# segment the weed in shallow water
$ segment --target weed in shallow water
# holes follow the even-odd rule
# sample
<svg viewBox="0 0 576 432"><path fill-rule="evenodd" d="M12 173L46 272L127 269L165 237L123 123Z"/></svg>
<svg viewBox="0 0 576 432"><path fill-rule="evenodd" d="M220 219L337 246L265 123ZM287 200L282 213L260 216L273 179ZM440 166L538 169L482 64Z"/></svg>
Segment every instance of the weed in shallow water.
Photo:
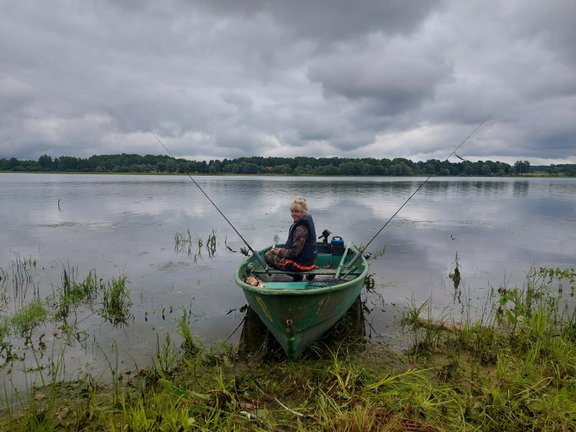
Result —
<svg viewBox="0 0 576 432"><path fill-rule="evenodd" d="M202 251L205 246L208 253L208 257L212 258L215 256L217 249L217 237L214 229L213 228L205 241L199 235L194 241L190 231L188 228L187 234L177 233L174 236L175 248L175 252L178 253L186 252L189 256L193 255L194 262L197 263L198 259L202 257ZM193 252L193 246L195 242L196 250ZM226 247L231 250L227 244Z"/></svg>
<svg viewBox="0 0 576 432"><path fill-rule="evenodd" d="M208 256L211 257L215 256L217 246L216 235L214 230L212 230L212 231L209 235L206 242L206 247L208 252Z"/></svg>
<svg viewBox="0 0 576 432"><path fill-rule="evenodd" d="M102 307L101 314L106 320L115 325L122 324L126 324L131 317L130 310L131 303L129 291L127 286L128 282L126 276L120 276L102 285Z"/></svg>
<svg viewBox="0 0 576 432"><path fill-rule="evenodd" d="M444 342L443 331L450 325L441 321L436 322L432 318L432 313L430 301L425 302L417 307L412 299L411 304L403 313L400 324L409 330L409 334L413 340L408 351L411 355L417 356L429 356L438 347ZM422 312L427 308L427 318L422 318Z"/></svg>
<svg viewBox="0 0 576 432"><path fill-rule="evenodd" d="M29 292L32 291L33 297L38 297L39 293L39 285L34 277L33 270L36 269L36 260L32 258L21 258L20 254L15 254L15 259L11 261L9 270L0 270L0 298L5 304L10 300L10 296L8 292L10 286L12 289L12 295L11 299L14 303L22 306L25 302Z"/></svg>
<svg viewBox="0 0 576 432"><path fill-rule="evenodd" d="M40 299L35 299L18 310L9 320L9 325L17 334L29 336L33 329L47 319L48 313L46 306Z"/></svg>
<svg viewBox="0 0 576 432"><path fill-rule="evenodd" d="M198 347L194 340L193 334L190 329L190 324L188 318L188 314L185 307L182 305L182 317L178 320L179 328L180 332L184 339L182 346L186 354L193 355L198 351Z"/></svg>
<svg viewBox="0 0 576 432"><path fill-rule="evenodd" d="M64 269L61 278L61 287L57 292L55 306L57 318L66 319L70 312L71 308L74 309L81 304L90 304L94 301L103 281L97 279L95 270L90 270L85 279L81 281L77 281L77 269L70 267L68 269Z"/></svg>

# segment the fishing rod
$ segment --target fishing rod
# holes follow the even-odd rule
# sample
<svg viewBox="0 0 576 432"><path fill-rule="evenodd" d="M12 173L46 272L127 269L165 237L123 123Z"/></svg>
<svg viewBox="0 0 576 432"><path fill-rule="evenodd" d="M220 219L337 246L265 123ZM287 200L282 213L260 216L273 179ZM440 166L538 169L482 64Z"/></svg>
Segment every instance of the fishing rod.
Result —
<svg viewBox="0 0 576 432"><path fill-rule="evenodd" d="M225 215L204 190L188 172L187 175L202 193L220 214L244 243L247 247L257 259L264 269L269 268L262 258L251 246L248 242L235 227ZM151 129L147 128L147 129L154 137L158 142L167 152L172 158L177 159L173 154L164 144L159 138Z"/></svg>
<svg viewBox="0 0 576 432"><path fill-rule="evenodd" d="M359 252L348 265L348 267L352 267L365 250L366 251L368 247L379 235L400 212L408 203L422 188L430 179L434 174L432 173L427 177L403 203L392 215L385 223ZM456 151L467 141L490 119L491 115L489 115L486 119L482 120L470 133L470 134L463 139L451 152L443 161L447 161L450 157L454 155L460 159L462 159L460 156L456 155ZM352 270L351 268L345 275L341 276L342 278L347 276Z"/></svg>

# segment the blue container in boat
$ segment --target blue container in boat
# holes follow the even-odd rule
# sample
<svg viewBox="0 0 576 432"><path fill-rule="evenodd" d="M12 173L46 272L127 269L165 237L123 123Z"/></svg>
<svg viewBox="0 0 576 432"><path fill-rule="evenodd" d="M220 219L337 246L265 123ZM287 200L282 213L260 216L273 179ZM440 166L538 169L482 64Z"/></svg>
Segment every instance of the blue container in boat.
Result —
<svg viewBox="0 0 576 432"><path fill-rule="evenodd" d="M331 241L331 251L332 255L337 256L342 256L344 252L344 242L341 236L334 236Z"/></svg>

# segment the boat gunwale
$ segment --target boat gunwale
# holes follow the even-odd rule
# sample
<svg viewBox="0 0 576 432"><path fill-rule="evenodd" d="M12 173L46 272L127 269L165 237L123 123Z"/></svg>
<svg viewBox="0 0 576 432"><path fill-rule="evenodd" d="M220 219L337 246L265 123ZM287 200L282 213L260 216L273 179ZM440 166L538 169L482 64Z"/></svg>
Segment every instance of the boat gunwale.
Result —
<svg viewBox="0 0 576 432"><path fill-rule="evenodd" d="M361 272L355 275L355 277L351 279L345 280L338 284L326 287L303 289L285 288L287 289L276 288L267 290L265 286L261 287L254 286L246 283L240 275L241 270L244 269L247 263L255 257L251 256L244 260L235 272L235 283L245 290L262 295L269 296L283 295L294 296L314 295L335 292L347 289L361 281L363 282L368 272L368 267L366 258L362 256L360 262L354 266ZM306 274L306 271L301 274Z"/></svg>

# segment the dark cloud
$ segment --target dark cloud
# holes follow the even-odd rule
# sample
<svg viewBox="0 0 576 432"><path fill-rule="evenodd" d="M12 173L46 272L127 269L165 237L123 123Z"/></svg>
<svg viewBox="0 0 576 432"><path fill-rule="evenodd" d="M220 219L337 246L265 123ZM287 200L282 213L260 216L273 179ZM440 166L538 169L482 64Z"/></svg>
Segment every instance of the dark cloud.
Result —
<svg viewBox="0 0 576 432"><path fill-rule="evenodd" d="M395 46L382 39L372 43L352 44L325 57L321 57L311 65L309 76L312 81L320 83L326 97L341 96L349 100L362 101L371 113L389 116L398 114L414 108L433 96L437 85L450 78L451 68L443 58L434 53L422 52L411 52L402 44Z"/></svg>
<svg viewBox="0 0 576 432"><path fill-rule="evenodd" d="M267 14L280 26L290 33L290 37L305 38L332 44L334 42L351 39L375 32L381 32L387 34L410 34L422 25L423 20L441 4L441 0L412 0L408 6L405 0L389 0L385 1L365 0L324 0L302 1L265 0L237 1L233 0L197 0L198 4L219 14L236 14L253 16L259 14Z"/></svg>
<svg viewBox="0 0 576 432"><path fill-rule="evenodd" d="M544 45L549 52L556 56L559 62L569 62L573 65L576 64L576 51L573 44L576 39L576 2L560 0L550 0L548 1L524 2L516 8L512 9L508 15L510 19L512 36L522 39L533 40Z"/></svg>
<svg viewBox="0 0 576 432"><path fill-rule="evenodd" d="M83 156L122 152L162 154L163 150L147 130L154 130L176 155L208 159L256 155L286 155L431 158L444 156L481 121L492 113L491 121L476 135L465 151L473 158L559 162L576 162L576 50L576 5L562 0L527 2L478 1L328 0L291 1L277 0L164 0L114 0L76 3L66 0L17 2L0 0L0 157L37 158L42 154Z"/></svg>

